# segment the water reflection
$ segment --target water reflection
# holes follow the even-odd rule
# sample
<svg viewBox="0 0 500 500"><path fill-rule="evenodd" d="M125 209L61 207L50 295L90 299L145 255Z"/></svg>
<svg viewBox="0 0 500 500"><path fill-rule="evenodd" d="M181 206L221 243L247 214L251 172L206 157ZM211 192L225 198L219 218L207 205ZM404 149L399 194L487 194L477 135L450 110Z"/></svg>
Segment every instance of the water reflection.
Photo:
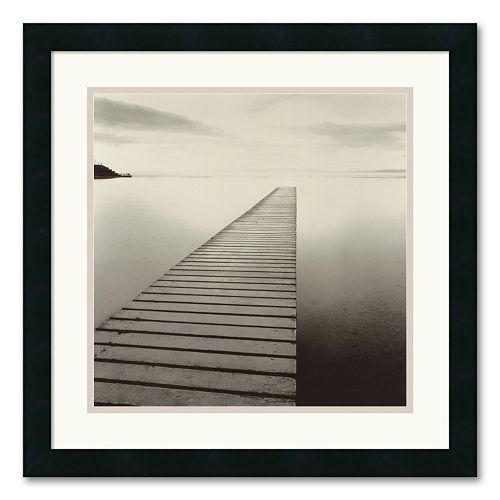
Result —
<svg viewBox="0 0 500 500"><path fill-rule="evenodd" d="M310 183L299 188L298 219L298 359L300 373L297 380L297 403L303 405L405 405L405 399L405 179L329 179L316 184Z"/></svg>

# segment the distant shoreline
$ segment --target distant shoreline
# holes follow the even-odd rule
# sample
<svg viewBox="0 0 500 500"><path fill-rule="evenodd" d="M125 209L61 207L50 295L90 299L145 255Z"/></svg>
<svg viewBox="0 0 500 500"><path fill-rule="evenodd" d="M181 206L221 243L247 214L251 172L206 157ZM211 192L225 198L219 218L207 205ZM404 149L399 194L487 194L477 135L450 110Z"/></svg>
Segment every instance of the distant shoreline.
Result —
<svg viewBox="0 0 500 500"><path fill-rule="evenodd" d="M101 164L94 164L94 179L99 179L122 178L131 178L132 176L128 173L123 173L125 174L118 173L106 166Z"/></svg>

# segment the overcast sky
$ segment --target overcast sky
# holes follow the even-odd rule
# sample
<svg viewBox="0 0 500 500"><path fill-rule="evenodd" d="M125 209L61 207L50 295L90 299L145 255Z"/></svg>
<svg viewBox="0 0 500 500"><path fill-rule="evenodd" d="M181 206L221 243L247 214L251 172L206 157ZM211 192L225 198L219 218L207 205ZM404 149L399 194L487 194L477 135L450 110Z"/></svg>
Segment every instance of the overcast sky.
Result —
<svg viewBox="0 0 500 500"><path fill-rule="evenodd" d="M137 176L285 175L290 176L314 175L397 176L406 175L406 98L404 94L150 94L143 93L129 94L107 93L94 95L94 159L119 172L127 172Z"/></svg>

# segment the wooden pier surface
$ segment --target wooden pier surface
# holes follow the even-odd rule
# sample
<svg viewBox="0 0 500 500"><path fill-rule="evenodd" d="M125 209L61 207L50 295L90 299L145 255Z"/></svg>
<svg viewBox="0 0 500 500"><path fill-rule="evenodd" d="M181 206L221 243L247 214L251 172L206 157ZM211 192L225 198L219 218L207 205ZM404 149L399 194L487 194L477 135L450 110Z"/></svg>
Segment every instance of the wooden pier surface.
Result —
<svg viewBox="0 0 500 500"><path fill-rule="evenodd" d="M295 405L296 381L296 191L294 187L279 187L185 258L139 295L136 299L114 314L96 329L94 340L94 399L96 405L191 406Z"/></svg>

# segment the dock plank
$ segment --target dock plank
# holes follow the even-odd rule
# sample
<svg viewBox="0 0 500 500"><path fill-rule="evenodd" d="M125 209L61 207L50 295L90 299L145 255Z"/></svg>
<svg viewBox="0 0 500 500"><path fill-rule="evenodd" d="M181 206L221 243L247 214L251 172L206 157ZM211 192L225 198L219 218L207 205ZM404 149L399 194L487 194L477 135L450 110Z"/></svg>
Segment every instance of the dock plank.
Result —
<svg viewBox="0 0 500 500"><path fill-rule="evenodd" d="M291 271L278 271L274 272L266 271L259 271L247 270L241 271L231 270L209 269L202 270L198 269L192 270L174 268L164 275L170 278L170 276L193 276L202 277L206 276L211 277L248 278L270 278L274 280L277 279L289 279L293 280L295 276L295 272Z"/></svg>
<svg viewBox="0 0 500 500"><path fill-rule="evenodd" d="M246 355L211 353L180 351L140 347L120 346L99 346L95 346L94 357L95 361L124 361L159 366L169 365L178 367L203 368L218 370L230 370L236 372L249 372L271 374L294 375L296 371L296 363L294 359Z"/></svg>
<svg viewBox="0 0 500 500"><path fill-rule="evenodd" d="M187 261L177 265L172 269L175 270L194 271L198 270L205 271L214 271L212 270L223 271L250 272L266 272L277 273L290 272L295 275L295 265L280 263L261 263L261 264L253 262L248 263L242 262L208 261L201 261Z"/></svg>
<svg viewBox="0 0 500 500"><path fill-rule="evenodd" d="M232 283L249 284L277 284L290 285L295 283L295 277L282 277L278 278L266 277L258 277L232 276L222 275L218 276L212 275L204 275L200 276L190 273L182 273L174 274L170 273L164 275L164 281L202 282Z"/></svg>
<svg viewBox="0 0 500 500"><path fill-rule="evenodd" d="M296 302L294 299L282 298L264 298L233 296L217 296L201 294L197 296L187 295L148 293L139 294L136 300L147 301L180 303L205 304L228 305L248 306L281 307L296 308Z"/></svg>
<svg viewBox="0 0 500 500"><path fill-rule="evenodd" d="M255 339L294 342L296 338L295 335L295 329L281 329L261 327L244 326L238 327L227 325L195 324L177 323L169 323L143 320L139 321L120 319L109 319L102 324L98 329L105 330L113 330L133 332L165 333L170 334L210 337L249 338Z"/></svg>
<svg viewBox="0 0 500 500"><path fill-rule="evenodd" d="M287 266L295 269L295 259L288 259L252 258L246 257L234 258L218 256L197 256L182 260L182 265L214 264L227 265L236 265L239 267L252 267L256 265L260 267Z"/></svg>
<svg viewBox="0 0 500 500"><path fill-rule="evenodd" d="M181 337L173 335L110 331L97 330L95 336L95 345L105 344L114 345L129 345L143 347L155 347L165 349L180 349L188 351L224 352L241 353L259 355L296 357L296 345L289 342L278 342L254 340L224 338L226 339L197 337Z"/></svg>
<svg viewBox="0 0 500 500"><path fill-rule="evenodd" d="M213 325L247 326L262 327L281 328L292 329L296 327L295 318L273 317L257 317L240 315L181 312L173 312L153 310L123 309L114 313L112 319L127 319L144 320L175 323L183 323Z"/></svg>
<svg viewBox="0 0 500 500"><path fill-rule="evenodd" d="M100 382L95 382L94 387L95 401L103 405L148 406L264 406L293 406L295 402L291 399L280 399L268 397L246 396L228 393L219 393L146 386L142 385Z"/></svg>
<svg viewBox="0 0 500 500"><path fill-rule="evenodd" d="M269 290L238 290L219 288L214 287L210 288L199 287L195 288L188 288L165 286L151 286L146 289L144 293L152 293L166 295L173 294L194 295L203 295L207 297L240 297L245 298L249 297L256 298L261 298L296 299L296 291L279 290L277 291Z"/></svg>
<svg viewBox="0 0 500 500"><path fill-rule="evenodd" d="M201 280L182 280L160 279L151 286L159 287L194 288L209 288L235 290L249 290L272 291L283 291L294 292L296 291L295 282L292 284L257 283L221 281Z"/></svg>
<svg viewBox="0 0 500 500"><path fill-rule="evenodd" d="M266 307L234 305L203 304L169 303L149 301L147 300L135 300L126 305L126 309L153 310L158 310L174 312L200 312L216 314L225 314L261 316L278 316L295 318L295 312L289 308L271 307L273 306Z"/></svg>
<svg viewBox="0 0 500 500"><path fill-rule="evenodd" d="M200 388L239 394L248 394L266 396L282 396L295 397L295 379L288 377L283 377L272 375L264 375L228 372L207 371L188 368L174 368L159 366L138 365L122 363L97 362L94 365L95 378L101 381L121 381L140 382L150 384L159 384L181 388Z"/></svg>

